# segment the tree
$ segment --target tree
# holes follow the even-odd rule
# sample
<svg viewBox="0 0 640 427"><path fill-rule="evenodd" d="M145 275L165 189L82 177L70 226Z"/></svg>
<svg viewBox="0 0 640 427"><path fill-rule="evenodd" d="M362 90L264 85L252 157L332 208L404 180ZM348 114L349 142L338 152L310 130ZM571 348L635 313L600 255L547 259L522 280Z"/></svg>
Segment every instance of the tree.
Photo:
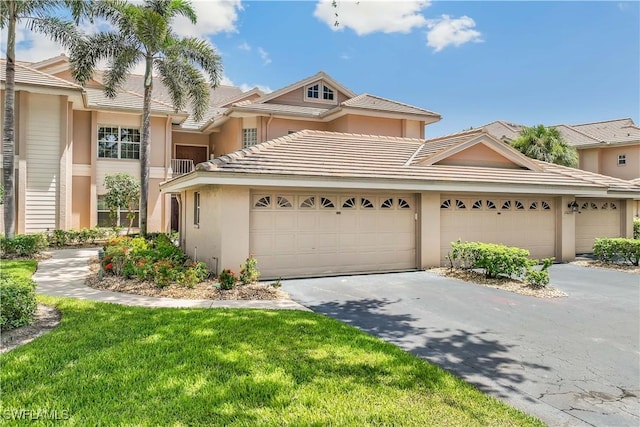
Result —
<svg viewBox="0 0 640 427"><path fill-rule="evenodd" d="M104 184L107 191L105 195L105 203L109 209L113 227L119 226L119 211L122 207L127 209L127 219L129 220L127 234L129 234L135 218L135 210L137 210L140 199L140 183L135 177L127 173L119 173L105 176Z"/></svg>
<svg viewBox="0 0 640 427"><path fill-rule="evenodd" d="M24 22L31 31L41 32L60 44L64 47L70 47L78 35L74 22L50 15L67 7L71 12L76 24L87 11L90 2L82 0L66 0L62 1L50 0L1 0L0 5L0 29L7 28L5 98L3 132L2 141L3 167L2 182L5 190L4 195L4 215L5 235L8 239L15 235L15 164L14 160L15 152L15 53L16 27L19 22Z"/></svg>
<svg viewBox="0 0 640 427"><path fill-rule="evenodd" d="M86 83L92 76L99 61L104 60L108 61L108 68L104 75L104 92L109 97L114 98L126 79L128 73L141 61L145 63L143 110L142 114L140 154L141 170L140 231L143 236L147 234L147 216L149 185L150 124L151 97L154 71L167 88L176 111L183 109L188 99L195 120L201 120L209 105L209 88L218 86L220 80L221 66L220 58L207 41L192 37L180 38L172 31L171 22L177 16L186 16L192 23L196 23L197 18L191 4L185 0L146 0L141 4L131 4L118 0L104 0L96 2L95 13L113 23L115 30L86 36L71 50L70 61L74 78L82 84ZM208 82L199 67L208 75Z"/></svg>
<svg viewBox="0 0 640 427"><path fill-rule="evenodd" d="M568 144L562 137L556 128L547 128L543 125L539 125L534 127L524 127L520 132L520 136L511 142L512 146L527 156L536 159L565 166L573 167L577 167L578 163L578 157L576 149Z"/></svg>

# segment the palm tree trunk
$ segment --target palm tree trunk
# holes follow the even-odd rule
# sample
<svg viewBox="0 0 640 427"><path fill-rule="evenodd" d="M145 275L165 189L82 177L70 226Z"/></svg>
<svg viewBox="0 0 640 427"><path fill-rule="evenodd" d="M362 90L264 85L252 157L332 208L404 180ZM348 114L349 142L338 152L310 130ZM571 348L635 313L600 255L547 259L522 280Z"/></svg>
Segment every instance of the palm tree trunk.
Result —
<svg viewBox="0 0 640 427"><path fill-rule="evenodd" d="M147 232L147 223L149 184L150 156L150 115L152 87L152 75L153 59L149 55L146 59L144 87L144 95L141 140L140 154L141 170L140 214L139 218L140 232L142 236L146 236Z"/></svg>
<svg viewBox="0 0 640 427"><path fill-rule="evenodd" d="M3 158L3 168L2 181L4 189L4 229L5 237L9 238L13 238L15 234L15 185L14 181L15 173L15 48L16 6L15 1L9 1L7 6L9 18L7 36L6 65L5 100L3 142L2 152Z"/></svg>

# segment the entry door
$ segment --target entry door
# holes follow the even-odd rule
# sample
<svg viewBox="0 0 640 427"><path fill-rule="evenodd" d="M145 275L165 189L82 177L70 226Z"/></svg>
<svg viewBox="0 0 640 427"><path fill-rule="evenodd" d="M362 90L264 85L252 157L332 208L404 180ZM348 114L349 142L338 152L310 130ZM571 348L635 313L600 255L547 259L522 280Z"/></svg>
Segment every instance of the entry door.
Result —
<svg viewBox="0 0 640 427"><path fill-rule="evenodd" d="M204 162L208 161L207 153L208 147L204 146L176 145L175 149L176 151L175 159L190 159L194 161L194 165Z"/></svg>

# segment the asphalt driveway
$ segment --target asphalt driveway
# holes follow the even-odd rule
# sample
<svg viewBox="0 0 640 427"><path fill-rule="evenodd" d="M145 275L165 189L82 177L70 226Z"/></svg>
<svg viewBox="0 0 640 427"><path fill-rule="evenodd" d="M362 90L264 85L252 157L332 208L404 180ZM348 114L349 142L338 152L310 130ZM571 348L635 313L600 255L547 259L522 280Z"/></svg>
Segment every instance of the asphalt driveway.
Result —
<svg viewBox="0 0 640 427"><path fill-rule="evenodd" d="M640 275L561 264L551 267L551 284L569 294L566 298L545 299L529 297L441 277L428 272L416 272L292 280L283 281L283 288L295 300L315 311L338 319L395 344L456 374L486 392L538 417L550 425L640 426Z"/></svg>

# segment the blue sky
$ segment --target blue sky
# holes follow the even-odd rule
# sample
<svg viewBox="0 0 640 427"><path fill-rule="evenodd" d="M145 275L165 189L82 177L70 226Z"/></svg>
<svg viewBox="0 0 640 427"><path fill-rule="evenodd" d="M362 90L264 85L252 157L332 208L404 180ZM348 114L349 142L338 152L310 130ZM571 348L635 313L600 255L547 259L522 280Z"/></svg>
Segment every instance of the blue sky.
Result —
<svg viewBox="0 0 640 427"><path fill-rule="evenodd" d="M443 2L405 1L387 2L381 1L339 2L337 29L330 1L232 1L223 2L194 1L201 22L194 28L182 23L176 26L180 33L208 37L217 48L223 59L225 82L246 87L258 86L274 90L323 70L357 93L365 92L411 104L440 113L443 121L427 127L427 136L437 136L500 119L532 125L537 124L578 123L624 117L630 117L640 124L640 2L520 2L449 1ZM18 59L33 60L46 58L52 51L41 38L29 40L33 36L23 33Z"/></svg>

